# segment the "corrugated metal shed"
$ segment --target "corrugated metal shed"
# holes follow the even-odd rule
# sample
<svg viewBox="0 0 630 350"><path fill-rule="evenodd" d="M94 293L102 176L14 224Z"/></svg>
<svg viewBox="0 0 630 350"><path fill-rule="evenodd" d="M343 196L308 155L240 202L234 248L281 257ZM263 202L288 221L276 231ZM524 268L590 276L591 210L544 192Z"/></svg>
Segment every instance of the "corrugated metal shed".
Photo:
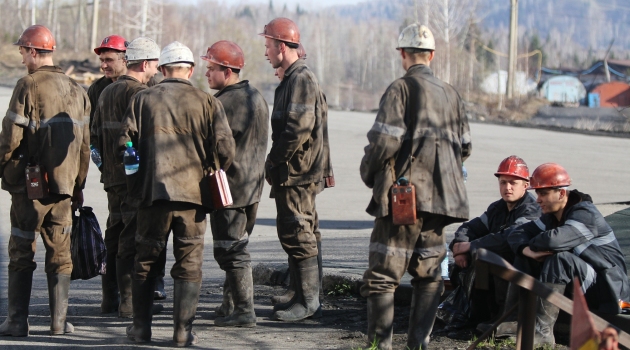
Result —
<svg viewBox="0 0 630 350"><path fill-rule="evenodd" d="M630 106L630 85L622 82L615 81L613 82L605 83L598 86L591 91L600 95L600 107L621 107Z"/></svg>
<svg viewBox="0 0 630 350"><path fill-rule="evenodd" d="M565 76L558 76L548 79L542 86L540 90L541 97L545 98L552 103L559 103L563 104L570 103L572 104L577 103L584 104L586 96L586 90L583 84L575 77L563 75Z"/></svg>

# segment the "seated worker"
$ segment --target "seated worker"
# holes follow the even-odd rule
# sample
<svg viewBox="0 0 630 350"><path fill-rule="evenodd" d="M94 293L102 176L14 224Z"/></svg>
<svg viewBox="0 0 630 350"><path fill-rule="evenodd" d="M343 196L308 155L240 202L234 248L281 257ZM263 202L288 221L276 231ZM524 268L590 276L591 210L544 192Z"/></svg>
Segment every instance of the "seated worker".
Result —
<svg viewBox="0 0 630 350"><path fill-rule="evenodd" d="M511 229L517 226L539 218L541 214L540 208L533 195L527 193L529 182L529 170L524 160L519 157L513 155L506 158L501 162L495 175L498 179L501 199L492 203L482 215L467 222L460 226L455 233L455 237L449 246L453 253L456 266L462 269L468 274L474 273L474 267L470 267L471 252L479 248L484 248L496 253L511 263L514 257L506 239ZM496 277L493 281L495 287L491 290L494 294L472 292L469 297L473 302L468 315L468 323L476 324L481 321L486 321L494 316L501 316L507 293L508 282ZM450 332L449 337L458 338L469 335L464 332ZM464 324L452 325L447 328L454 329L464 326ZM464 278L465 283L474 283L474 278ZM509 335L516 332L515 328L514 331L502 330ZM463 286L465 291L474 290L469 286Z"/></svg>
<svg viewBox="0 0 630 350"><path fill-rule="evenodd" d="M554 163L545 163L536 168L531 178L530 189L535 189L537 196L537 202L541 207L543 214L538 220L519 226L512 231L508 238L508 242L515 254L514 267L539 279L548 287L561 294L571 290L574 277L578 279L587 301L590 310L600 313L617 314L621 312L619 301L630 299L630 290L624 258L614 232L593 203L590 196L575 190L570 191L566 188L571 185L571 179L564 168ZM560 309L546 300L538 298L534 345L539 346L547 344L554 346L555 342L553 330Z"/></svg>

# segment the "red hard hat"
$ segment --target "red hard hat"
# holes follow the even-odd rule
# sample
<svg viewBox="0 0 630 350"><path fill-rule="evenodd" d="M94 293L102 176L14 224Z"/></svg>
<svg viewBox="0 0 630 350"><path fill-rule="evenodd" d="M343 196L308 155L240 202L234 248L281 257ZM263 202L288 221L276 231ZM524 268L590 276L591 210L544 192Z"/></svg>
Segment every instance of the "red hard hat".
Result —
<svg viewBox="0 0 630 350"><path fill-rule="evenodd" d="M555 163L546 163L537 167L534 171L530 180L530 189L557 188L571 185L571 180L566 170L561 166Z"/></svg>
<svg viewBox="0 0 630 350"><path fill-rule="evenodd" d="M105 37L99 47L94 48L94 52L98 55L100 55L101 51L105 49L114 50L122 52L125 52L129 43L122 36L116 35L111 35L106 37Z"/></svg>
<svg viewBox="0 0 630 350"><path fill-rule="evenodd" d="M517 156L513 155L504 159L500 164L497 171L494 175L498 177L502 175L506 175L513 176L520 178L526 181L529 181L529 171L527 165L523 159Z"/></svg>
<svg viewBox="0 0 630 350"><path fill-rule="evenodd" d="M297 49L298 58L301 58L306 59L307 57L307 55L303 45L300 43L298 48Z"/></svg>
<svg viewBox="0 0 630 350"><path fill-rule="evenodd" d="M36 49L54 51L56 48L56 42L50 30L44 26L40 25L32 25L25 30L14 44L18 46L32 48Z"/></svg>
<svg viewBox="0 0 630 350"><path fill-rule="evenodd" d="M207 52L205 56L201 56L202 59L216 64L234 69L242 69L245 64L243 50L235 43L227 40L223 40L215 43L207 49Z"/></svg>
<svg viewBox="0 0 630 350"><path fill-rule="evenodd" d="M269 38L285 42L300 44L300 35L299 30L296 24L291 20L287 18L278 17L274 19L267 24L264 28L263 33L258 34L260 35Z"/></svg>

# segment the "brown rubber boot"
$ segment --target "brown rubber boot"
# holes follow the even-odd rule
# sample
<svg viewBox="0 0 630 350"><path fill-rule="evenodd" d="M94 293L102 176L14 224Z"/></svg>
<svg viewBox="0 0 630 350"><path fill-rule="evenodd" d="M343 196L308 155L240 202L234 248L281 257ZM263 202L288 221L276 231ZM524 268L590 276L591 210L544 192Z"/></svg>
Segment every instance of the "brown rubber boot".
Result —
<svg viewBox="0 0 630 350"><path fill-rule="evenodd" d="M297 262L296 277L296 293L292 301L291 306L284 310L278 310L273 313L271 317L272 320L287 321L298 321L314 315L320 307L319 298L319 272L317 264L317 257L315 256Z"/></svg>
<svg viewBox="0 0 630 350"><path fill-rule="evenodd" d="M407 348L411 350L416 350L427 349L437 310L440 301L440 297L444 290L444 282L442 280L431 282L419 282L413 283L413 292L409 322L408 338L407 343Z"/></svg>
<svg viewBox="0 0 630 350"><path fill-rule="evenodd" d="M153 301L155 288L155 277L144 280L132 280L133 320L133 324L127 327L126 333L128 338L138 343L150 342L152 334L151 330Z"/></svg>
<svg viewBox="0 0 630 350"><path fill-rule="evenodd" d="M9 270L8 273L8 312L7 317L4 322L0 325L0 336L4 336L25 337L29 335L29 329L28 318L30 298L32 286L32 281L33 271L21 272Z"/></svg>
<svg viewBox="0 0 630 350"><path fill-rule="evenodd" d="M384 293L382 294L372 294L367 299L368 329L367 338L368 336L368 347L381 350L392 350L393 319L394 317L394 293Z"/></svg>
<svg viewBox="0 0 630 350"><path fill-rule="evenodd" d="M68 306L68 295L71 276L64 274L56 274L48 273L47 277L49 297L49 304L51 315L51 320L50 335L58 335L75 332L72 324L66 321L67 310Z"/></svg>
<svg viewBox="0 0 630 350"><path fill-rule="evenodd" d="M256 326L256 316L254 308L254 300L252 270L250 266L246 267L248 268L235 270L227 272L227 279L229 282L230 288L233 292L234 304L234 311L228 316L216 318L214 322L215 326L222 327L246 327L250 328Z"/></svg>
<svg viewBox="0 0 630 350"><path fill-rule="evenodd" d="M288 258L289 278L289 285L286 291L282 294L271 298L271 302L274 307L274 311L288 308L291 304L288 303L294 298L296 288L295 285L295 279L296 281L295 272L296 268L295 259L289 256Z"/></svg>
<svg viewBox="0 0 630 350"><path fill-rule="evenodd" d="M223 289L223 300L221 305L216 307L214 312L216 317L224 317L230 315L234 310L234 304L231 290L230 285L228 281L227 272L226 274L226 278L224 282Z"/></svg>
<svg viewBox="0 0 630 350"><path fill-rule="evenodd" d="M174 299L173 310L174 326L173 341L177 347L186 347L198 343L198 338L192 330L192 324L196 314L201 286L201 282L190 282L176 279L174 287Z"/></svg>
<svg viewBox="0 0 630 350"><path fill-rule="evenodd" d="M555 345L555 339L553 331L555 323L558 317L559 312L559 308L550 302L539 297L537 299L538 305L537 310L535 331L534 344L535 347L539 347L547 345L554 347ZM548 287L562 295L565 291L566 285L561 284L543 283Z"/></svg>
<svg viewBox="0 0 630 350"><path fill-rule="evenodd" d="M101 276L102 288L102 293L101 314L107 314L117 312L120 303L117 279L117 272L116 255L112 254L107 256L107 265L106 274Z"/></svg>

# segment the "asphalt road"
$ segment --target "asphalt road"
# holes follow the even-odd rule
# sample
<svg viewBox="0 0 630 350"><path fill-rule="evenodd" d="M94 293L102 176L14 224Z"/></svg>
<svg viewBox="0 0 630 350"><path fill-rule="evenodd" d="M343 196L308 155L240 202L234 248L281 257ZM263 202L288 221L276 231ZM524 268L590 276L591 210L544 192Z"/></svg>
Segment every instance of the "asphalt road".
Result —
<svg viewBox="0 0 630 350"><path fill-rule="evenodd" d="M483 124L471 124L473 147L472 155L465 164L468 171L467 189L470 202L470 212L473 217L481 214L489 203L499 198L497 181L493 174L502 159L514 153L529 162L531 172L538 165L545 162L557 162L565 167L573 179L573 187L590 194L605 216L628 205L610 205L605 203L630 202L630 186L628 182L630 139L603 137ZM367 265L367 248L373 220L365 211L372 192L361 182L358 170L364 147L367 143L366 135L374 120L374 113L330 111L329 128L332 156L337 186L318 195L317 204L323 236L323 250L325 273L347 274L358 278ZM61 344L65 338L73 346L82 347L83 341L99 346L108 346L107 331L124 338L124 328L113 330L95 325L87 326L90 333L80 332L60 338L50 338L45 333L48 318L46 284L43 269L43 244L38 240L36 260L39 266L35 273L31 319L42 319L34 329L38 337L26 342L9 343L30 348L42 348ZM254 263L284 263L286 256L277 240L275 228L275 204L268 197L268 186L264 191L249 249ZM76 308L98 309L97 301L100 295L99 278L88 281L73 281L71 289L71 313L82 314ZM91 163L85 195L85 205L93 207L104 231L107 215L107 202L97 168ZM6 191L0 191L0 283L6 286L7 243L10 230L9 216L10 196ZM212 257L212 249L206 249L203 271L205 288L217 287L224 275ZM309 344L277 340L261 348L278 348L298 346L312 348ZM6 111L11 94L10 89L0 87L0 110ZM6 316L6 288L0 289L0 320ZM153 333L165 339L169 337L168 321L162 331ZM208 225L206 247L212 247L211 233ZM172 291L172 279L166 278L167 290ZM170 254L167 269L174 261ZM48 344L45 339L61 339ZM453 233L454 227L449 227L449 232Z"/></svg>

